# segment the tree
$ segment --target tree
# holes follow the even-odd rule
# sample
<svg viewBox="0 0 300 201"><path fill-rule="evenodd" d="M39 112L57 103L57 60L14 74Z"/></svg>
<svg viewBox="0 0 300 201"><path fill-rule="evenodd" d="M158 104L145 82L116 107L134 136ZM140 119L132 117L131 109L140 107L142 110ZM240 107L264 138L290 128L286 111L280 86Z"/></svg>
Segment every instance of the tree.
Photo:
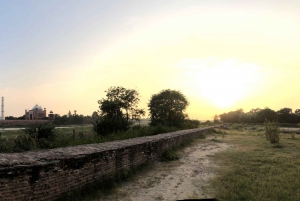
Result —
<svg viewBox="0 0 300 201"><path fill-rule="evenodd" d="M91 117L93 118L91 119L95 121L99 116L97 112L95 111L93 112Z"/></svg>
<svg viewBox="0 0 300 201"><path fill-rule="evenodd" d="M263 123L267 120L268 121L273 121L277 120L277 113L273 110L267 107L265 109L261 109L257 114L257 122L259 123Z"/></svg>
<svg viewBox="0 0 300 201"><path fill-rule="evenodd" d="M219 123L220 121L219 115L215 114L217 115L214 115L213 119L214 118L213 122L215 123Z"/></svg>
<svg viewBox="0 0 300 201"><path fill-rule="evenodd" d="M94 121L94 129L98 135L106 135L110 133L113 133L121 131L126 131L134 121L138 120L145 115L145 111L137 107L140 100L138 91L133 89L127 89L123 87L111 87L106 91L106 98L98 100L99 106L99 115L96 121ZM96 117L96 115L93 116Z"/></svg>
<svg viewBox="0 0 300 201"><path fill-rule="evenodd" d="M235 111L231 111L227 113L224 113L220 115L219 116L222 122L227 123L237 123L242 122L244 114L243 109L238 109Z"/></svg>
<svg viewBox="0 0 300 201"><path fill-rule="evenodd" d="M277 111L278 117L278 121L281 123L297 123L298 119L298 116L296 114L292 113L292 109L290 108L283 108Z"/></svg>
<svg viewBox="0 0 300 201"><path fill-rule="evenodd" d="M186 97L179 91L177 91L168 89L162 91L157 94L152 95L152 96L148 105L150 113L150 118L151 120L150 125L153 126L160 125L158 124L169 126L180 127L184 121L187 117L187 115L183 113L183 112L189 104L189 103Z"/></svg>

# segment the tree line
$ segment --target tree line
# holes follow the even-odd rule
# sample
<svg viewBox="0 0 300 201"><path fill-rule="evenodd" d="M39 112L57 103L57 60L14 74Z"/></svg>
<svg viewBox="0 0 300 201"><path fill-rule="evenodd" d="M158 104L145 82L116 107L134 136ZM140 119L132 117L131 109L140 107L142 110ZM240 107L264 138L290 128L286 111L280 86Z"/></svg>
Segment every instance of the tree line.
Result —
<svg viewBox="0 0 300 201"><path fill-rule="evenodd" d="M239 109L218 115L217 114L214 118L214 122L220 120L225 123L264 123L266 120L271 121L276 121L280 123L285 123L296 124L300 122L300 109L297 109L293 112L291 108L283 108L277 111L271 109L267 107L263 109L258 108L254 109L252 109L248 112L244 112L243 109Z"/></svg>
<svg viewBox="0 0 300 201"><path fill-rule="evenodd" d="M79 124L83 124L92 123L92 117L88 115L86 116L85 116L81 114L77 114L77 112L75 109L73 115L72 112L69 110L68 114L61 116L57 114L55 114L55 121L54 119L53 124L58 125L62 125Z"/></svg>
<svg viewBox="0 0 300 201"><path fill-rule="evenodd" d="M119 86L110 87L106 92L106 97L98 100L99 110L92 115L94 130L98 135L107 135L111 133L123 132L128 130L135 122L139 122L142 117L145 116L145 109L138 108L138 104L140 100L138 91L134 89L129 89ZM187 114L183 113L189 104L188 99L179 91L167 89L152 95L148 104L150 122L150 126L160 126L158 125L180 128L194 128L199 126L200 122L201 121L189 119Z"/></svg>

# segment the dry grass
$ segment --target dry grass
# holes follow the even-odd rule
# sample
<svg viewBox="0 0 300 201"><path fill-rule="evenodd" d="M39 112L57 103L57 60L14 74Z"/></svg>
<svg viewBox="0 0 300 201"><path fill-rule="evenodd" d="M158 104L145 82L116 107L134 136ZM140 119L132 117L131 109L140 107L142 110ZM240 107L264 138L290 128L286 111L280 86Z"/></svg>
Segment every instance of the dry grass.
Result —
<svg viewBox="0 0 300 201"><path fill-rule="evenodd" d="M265 138L263 132L259 131L249 131L245 128L243 132L239 130L229 130L227 135L223 138L219 137L218 140L235 145L236 149L230 150L216 154L213 158L216 164L218 164L217 172L219 176L213 179L212 184L216 191L216 197L221 200L234 200L238 201L243 200L300 200L300 135L291 137L289 134L282 134L280 143L275 145L270 144Z"/></svg>

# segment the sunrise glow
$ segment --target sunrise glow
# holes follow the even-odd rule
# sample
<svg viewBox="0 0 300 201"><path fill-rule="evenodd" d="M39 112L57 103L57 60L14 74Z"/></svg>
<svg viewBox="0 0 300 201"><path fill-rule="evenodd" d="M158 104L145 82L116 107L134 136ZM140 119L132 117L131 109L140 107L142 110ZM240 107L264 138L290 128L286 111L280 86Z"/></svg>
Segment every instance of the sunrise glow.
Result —
<svg viewBox="0 0 300 201"><path fill-rule="evenodd" d="M105 90L112 86L120 86L139 90L141 97L140 107L146 109L151 95L165 89L180 90L191 101L187 111L190 118L211 119L213 115L240 108L246 109L270 107L276 110L284 107L299 108L300 93L297 92L300 85L300 62L299 58L300 46L300 1L256 1L184 1L180 0L166 1L137 2L127 1L88 1L32 1L25 3L21 1L7 1L0 8L3 19L0 23L0 83L0 95L5 97L5 115L21 116L25 110L37 104L62 115L70 111L77 110L79 114L90 115L98 108L98 100L105 96Z"/></svg>

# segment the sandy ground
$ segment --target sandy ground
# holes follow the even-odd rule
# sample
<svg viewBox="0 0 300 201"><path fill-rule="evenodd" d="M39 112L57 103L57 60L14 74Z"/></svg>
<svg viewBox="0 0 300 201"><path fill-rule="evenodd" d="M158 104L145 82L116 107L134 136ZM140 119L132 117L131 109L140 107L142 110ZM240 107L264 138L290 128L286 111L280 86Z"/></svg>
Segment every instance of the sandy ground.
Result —
<svg viewBox="0 0 300 201"><path fill-rule="evenodd" d="M104 199L99 200L113 200L134 201L143 200L147 201L156 200L163 200L172 201L180 199L193 199L210 198L214 197L213 189L209 189L208 180L214 176L213 168L215 166L210 159L210 157L217 152L234 147L228 144L215 142L211 139L198 139L191 146L184 148L181 152L181 158L179 161L167 162L154 162L152 169L145 172L147 173L140 174L129 181L123 183L115 190L113 194L108 196Z"/></svg>

